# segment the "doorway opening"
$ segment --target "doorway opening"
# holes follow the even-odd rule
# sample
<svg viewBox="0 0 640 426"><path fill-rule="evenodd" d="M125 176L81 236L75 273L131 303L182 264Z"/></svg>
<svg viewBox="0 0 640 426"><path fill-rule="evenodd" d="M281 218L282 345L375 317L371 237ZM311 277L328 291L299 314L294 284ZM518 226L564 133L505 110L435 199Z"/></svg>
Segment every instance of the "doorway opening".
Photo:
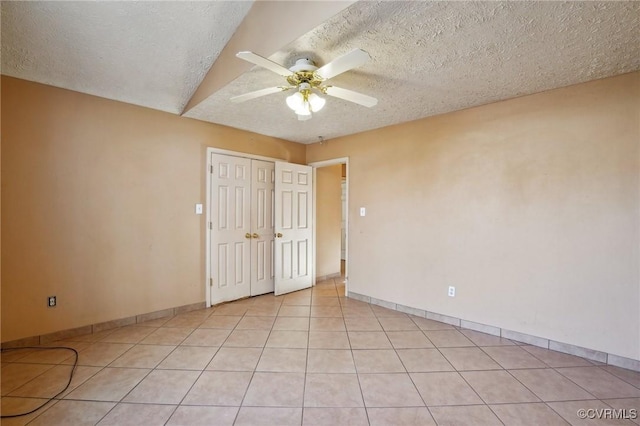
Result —
<svg viewBox="0 0 640 426"><path fill-rule="evenodd" d="M348 291L348 158L338 158L325 161L310 163L314 171L314 210L315 216L314 239L315 245L314 258L316 282L331 279L335 280L340 296L346 296Z"/></svg>

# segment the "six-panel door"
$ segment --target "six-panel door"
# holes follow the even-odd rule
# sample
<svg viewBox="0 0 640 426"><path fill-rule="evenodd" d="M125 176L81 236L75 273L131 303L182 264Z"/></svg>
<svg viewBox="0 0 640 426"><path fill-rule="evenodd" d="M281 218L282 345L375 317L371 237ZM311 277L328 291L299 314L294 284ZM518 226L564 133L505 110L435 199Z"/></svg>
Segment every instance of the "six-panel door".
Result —
<svg viewBox="0 0 640 426"><path fill-rule="evenodd" d="M281 162L275 162L275 230L276 234L275 245L275 294L278 295L307 288L313 284L312 251L312 168L308 166Z"/></svg>
<svg viewBox="0 0 640 426"><path fill-rule="evenodd" d="M211 253L212 304L228 301L250 296L251 286L251 255L250 251L251 239L250 207L251 201L251 160L243 158L216 154L212 154L212 162L210 194L211 206Z"/></svg>

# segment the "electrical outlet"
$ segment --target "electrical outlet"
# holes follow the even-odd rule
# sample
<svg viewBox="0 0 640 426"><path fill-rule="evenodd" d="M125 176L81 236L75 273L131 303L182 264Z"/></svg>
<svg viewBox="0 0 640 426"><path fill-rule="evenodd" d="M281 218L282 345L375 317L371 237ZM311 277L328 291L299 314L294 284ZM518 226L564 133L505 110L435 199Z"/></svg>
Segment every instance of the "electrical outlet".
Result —
<svg viewBox="0 0 640 426"><path fill-rule="evenodd" d="M449 286L448 289L448 296L451 297L455 297L455 287L453 286Z"/></svg>
<svg viewBox="0 0 640 426"><path fill-rule="evenodd" d="M55 307L57 302L57 300L56 296L49 296L48 299L48 307Z"/></svg>

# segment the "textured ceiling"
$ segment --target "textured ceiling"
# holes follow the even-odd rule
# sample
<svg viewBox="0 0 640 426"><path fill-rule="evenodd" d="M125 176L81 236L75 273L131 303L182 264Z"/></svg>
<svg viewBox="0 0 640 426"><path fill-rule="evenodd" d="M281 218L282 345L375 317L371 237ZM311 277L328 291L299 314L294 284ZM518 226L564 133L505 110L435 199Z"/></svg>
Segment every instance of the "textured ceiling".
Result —
<svg viewBox="0 0 640 426"><path fill-rule="evenodd" d="M251 1L223 2L210 2L84 1L68 2L64 1L12 2L2 1L2 74L178 114L180 113L229 39L252 5Z"/></svg>
<svg viewBox="0 0 640 426"><path fill-rule="evenodd" d="M327 96L327 105L310 120L299 122L285 104L286 91L240 104L232 104L228 100L231 96L284 83L276 74L257 68L245 74L188 112L187 116L305 143L318 142L319 135L327 139L519 96L640 69L639 3L544 2L370 2L357 2L324 24L272 55L270 59L289 67L298 57L309 55L322 64L355 48L365 49L373 59L366 65L330 80L331 84L378 97L379 104L371 109Z"/></svg>
<svg viewBox="0 0 640 426"><path fill-rule="evenodd" d="M378 105L370 109L328 96L326 106L309 121L299 122L285 104L286 93L277 93L240 104L230 103L230 96L286 83L276 74L254 67L186 112L186 116L307 144L340 136L640 69L640 2L384 2L360 1L274 53L255 51L289 68L299 57L310 57L321 65L353 49L362 48L373 57L366 65L330 80L331 84L379 98ZM22 78L179 114L251 6L251 2L2 2L2 73ZM297 16L282 16L282 26Z"/></svg>

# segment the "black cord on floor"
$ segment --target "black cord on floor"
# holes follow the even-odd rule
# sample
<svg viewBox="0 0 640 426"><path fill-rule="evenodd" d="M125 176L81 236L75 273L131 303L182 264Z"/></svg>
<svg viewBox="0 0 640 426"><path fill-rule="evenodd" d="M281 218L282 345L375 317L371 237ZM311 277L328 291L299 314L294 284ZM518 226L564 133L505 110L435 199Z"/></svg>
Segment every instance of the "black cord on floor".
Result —
<svg viewBox="0 0 640 426"><path fill-rule="evenodd" d="M51 350L58 349L69 350L73 352L75 356L75 358L70 374L68 381L65 387L58 393L52 397L36 408L28 412L18 414L4 415L0 415L0 419L8 418L12 418L24 416L31 414L37 411L62 394L68 389L72 381L78 362L78 352L74 348L58 346L44 347L38 347L29 346L25 347L13 348L2 349L2 353L19 350L25 349L46 350Z"/></svg>

